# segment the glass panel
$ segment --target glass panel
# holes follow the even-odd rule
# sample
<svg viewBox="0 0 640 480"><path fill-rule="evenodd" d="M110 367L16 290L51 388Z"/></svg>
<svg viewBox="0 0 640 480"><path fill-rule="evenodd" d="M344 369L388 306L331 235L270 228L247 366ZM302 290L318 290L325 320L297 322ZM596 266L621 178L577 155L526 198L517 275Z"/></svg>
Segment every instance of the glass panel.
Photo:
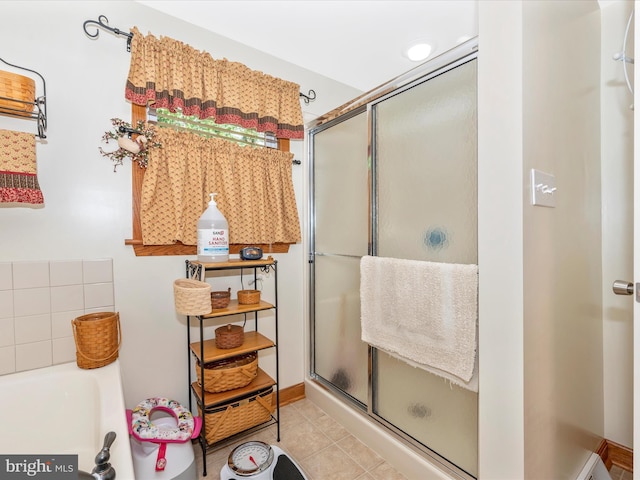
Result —
<svg viewBox="0 0 640 480"><path fill-rule="evenodd" d="M315 372L323 378L365 405L367 404L368 363L368 346L361 341L360 316L360 259L352 257L315 256Z"/></svg>
<svg viewBox="0 0 640 480"><path fill-rule="evenodd" d="M470 474L477 476L477 394L473 392L448 383L441 378L409 365L378 350L377 413L398 428L408 433L417 440Z"/></svg>
<svg viewBox="0 0 640 480"><path fill-rule="evenodd" d="M368 164L367 160L368 142L368 132L366 111L358 115L318 133L314 137L314 187L315 209L315 252L336 253L350 255L366 255L368 251L369 220L368 215Z"/></svg>
<svg viewBox="0 0 640 480"><path fill-rule="evenodd" d="M476 61L471 61L381 102L376 108L376 174L378 193L378 256L451 263L477 264L477 134L476 111ZM454 386L437 376L380 353L375 369L374 412L386 420L472 475L477 475L477 393Z"/></svg>
<svg viewBox="0 0 640 480"><path fill-rule="evenodd" d="M434 78L379 104L377 108L377 175L379 200L378 209L378 256L455 263L477 264L477 159L476 84L476 61L474 60Z"/></svg>

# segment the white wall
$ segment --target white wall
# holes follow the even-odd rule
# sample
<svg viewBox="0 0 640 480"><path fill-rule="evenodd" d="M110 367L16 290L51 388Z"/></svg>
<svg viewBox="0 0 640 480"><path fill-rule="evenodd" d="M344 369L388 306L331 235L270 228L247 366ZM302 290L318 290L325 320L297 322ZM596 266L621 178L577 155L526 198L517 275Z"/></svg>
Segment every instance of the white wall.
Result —
<svg viewBox="0 0 640 480"><path fill-rule="evenodd" d="M597 2L566 1L546 2L484 2L479 3L480 66L479 75L480 343L480 478L501 479L524 478L575 478L604 433L600 181L600 15ZM556 175L558 189L556 209L533 206L529 202L529 171L532 167Z"/></svg>
<svg viewBox="0 0 640 480"><path fill-rule="evenodd" d="M525 270L524 292L525 412L525 474L527 478L576 478L591 452L596 450L604 432L603 377L601 226L600 103L600 13L597 1L560 1L556 2L524 2L523 44L524 74L523 80L524 158L523 182L529 182L529 170L535 168L555 175L557 184L556 209L529 205L529 188L523 198Z"/></svg>
<svg viewBox="0 0 640 480"><path fill-rule="evenodd" d="M524 479L524 425L523 278L523 154L522 150L523 134L522 115L523 79L522 37L523 9L522 2L495 1L479 1L478 125L478 209L479 314L479 478L495 480Z"/></svg>
<svg viewBox="0 0 640 480"><path fill-rule="evenodd" d="M634 112L629 108L634 99L626 86L622 63L613 60L613 54L621 51L626 27L634 3L630 1L618 1L606 5L602 10L602 77L601 81L602 177L602 247L603 283L602 287L603 307L604 389L604 437L627 447L633 448L633 321L633 296L614 296L611 288L613 281L618 279L632 281L633 273L633 127ZM627 56L634 58L633 21L627 42ZM633 66L629 65L630 82L633 82Z"/></svg>
<svg viewBox="0 0 640 480"><path fill-rule="evenodd" d="M148 396L163 395L187 403L188 395L186 373L188 359L186 343L186 319L174 312L172 284L174 279L184 276L184 257L137 257L123 241L131 236L131 170L128 163L114 174L111 161L98 153L98 146L109 147L100 141L104 132L111 129L110 118L130 119L131 106L124 99L124 88L130 60L125 39L101 30L97 40L87 38L82 27L84 22L105 14L111 26L124 30L137 25L141 32L178 39L196 48L210 52L214 58L226 58L244 63L251 68L300 84L303 92L314 89L318 98L308 106L303 105L306 120L344 103L361 92L165 15L134 2L106 1L96 2L8 1L0 3L0 41L3 60L38 71L46 78L49 117L48 140L37 146L38 176L45 199L44 209L0 208L0 262L113 258L115 307L120 313L123 335L120 357L123 368L126 404L132 406ZM279 263L281 386L286 387L303 382L302 245L294 245L289 253L276 256ZM17 120L0 116L0 129L19 129L35 133L35 125L29 120ZM302 205L303 169L294 165L293 173L299 209ZM290 142L297 159L303 159L303 142ZM209 327L208 335L213 337L213 327Z"/></svg>

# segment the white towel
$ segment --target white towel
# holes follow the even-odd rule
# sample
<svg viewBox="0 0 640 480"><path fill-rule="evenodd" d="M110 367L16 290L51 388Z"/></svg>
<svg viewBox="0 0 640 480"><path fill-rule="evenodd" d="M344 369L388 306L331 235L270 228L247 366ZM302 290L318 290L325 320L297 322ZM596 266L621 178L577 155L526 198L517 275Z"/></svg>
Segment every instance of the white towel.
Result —
<svg viewBox="0 0 640 480"><path fill-rule="evenodd" d="M360 263L361 282L360 287L362 340L414 366L419 367L445 378L460 386L477 392L477 313L478 269L477 265L439 263L379 257L364 256Z"/></svg>

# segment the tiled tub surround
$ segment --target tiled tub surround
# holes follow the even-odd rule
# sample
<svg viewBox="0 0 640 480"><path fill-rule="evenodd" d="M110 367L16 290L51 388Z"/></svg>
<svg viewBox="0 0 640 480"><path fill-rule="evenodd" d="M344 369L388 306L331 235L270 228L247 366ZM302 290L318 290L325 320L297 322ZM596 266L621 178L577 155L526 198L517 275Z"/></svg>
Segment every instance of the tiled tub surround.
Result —
<svg viewBox="0 0 640 480"><path fill-rule="evenodd" d="M111 258L90 260L0 262L0 375L38 368L68 362L75 361L75 344L71 322L74 318L89 313L114 310L113 266Z"/></svg>

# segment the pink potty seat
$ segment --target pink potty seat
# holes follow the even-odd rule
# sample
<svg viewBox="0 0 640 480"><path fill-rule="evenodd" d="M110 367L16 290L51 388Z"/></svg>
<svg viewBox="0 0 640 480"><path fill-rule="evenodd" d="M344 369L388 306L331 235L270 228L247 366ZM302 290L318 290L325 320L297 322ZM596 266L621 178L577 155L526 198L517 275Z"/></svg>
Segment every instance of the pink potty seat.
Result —
<svg viewBox="0 0 640 480"><path fill-rule="evenodd" d="M154 397L142 401L132 410L127 410L128 425L129 433L139 441L156 443L160 444L156 465L156 471L164 470L166 463L166 443L183 443L198 437L201 427L201 419L192 415L190 411L185 408L177 401L161 397ZM151 420L150 415L156 411L162 411L171 414L177 421L177 425L171 429L165 425L157 426Z"/></svg>

